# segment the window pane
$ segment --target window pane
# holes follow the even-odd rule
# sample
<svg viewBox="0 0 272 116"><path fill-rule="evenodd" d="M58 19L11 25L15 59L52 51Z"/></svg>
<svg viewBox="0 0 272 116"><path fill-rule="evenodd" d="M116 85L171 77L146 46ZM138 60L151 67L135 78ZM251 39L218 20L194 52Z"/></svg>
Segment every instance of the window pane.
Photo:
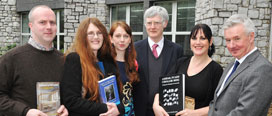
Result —
<svg viewBox="0 0 272 116"><path fill-rule="evenodd" d="M158 2L160 3L155 3L155 5L164 7L167 11L169 15L169 19L167 27L164 29L164 31L169 32L171 32L171 29L172 25L171 27L172 23L172 2Z"/></svg>
<svg viewBox="0 0 272 116"><path fill-rule="evenodd" d="M60 33L64 33L64 10L60 10Z"/></svg>
<svg viewBox="0 0 272 116"><path fill-rule="evenodd" d="M134 5L131 5L130 8L130 27L131 27L133 32L142 32L143 30L143 10L144 12L143 8L143 4L138 4Z"/></svg>
<svg viewBox="0 0 272 116"><path fill-rule="evenodd" d="M177 31L190 31L191 29L195 24L195 0L182 0L177 3Z"/></svg>
<svg viewBox="0 0 272 116"><path fill-rule="evenodd" d="M59 50L63 52L64 50L64 36L62 35L61 34L59 39L58 41L57 36L54 38L53 43L54 48L58 49ZM59 44L58 43L59 40ZM59 45L59 49L58 48Z"/></svg>
<svg viewBox="0 0 272 116"><path fill-rule="evenodd" d="M28 17L28 13L22 13L22 33L30 33L30 28L28 26L29 21Z"/></svg>
<svg viewBox="0 0 272 116"><path fill-rule="evenodd" d="M189 35L177 35L176 38L176 43L181 45L182 46L184 51L183 51L185 56L189 56L193 55L193 54L190 48L190 42Z"/></svg>
<svg viewBox="0 0 272 116"><path fill-rule="evenodd" d="M22 35L22 44L23 44L27 43L30 37L29 35Z"/></svg>
<svg viewBox="0 0 272 116"><path fill-rule="evenodd" d="M112 23L117 20L121 20L126 21L126 6L113 6L112 9L112 20L111 21Z"/></svg>
<svg viewBox="0 0 272 116"><path fill-rule="evenodd" d="M134 42L141 40L142 40L142 35L133 35L133 38Z"/></svg>

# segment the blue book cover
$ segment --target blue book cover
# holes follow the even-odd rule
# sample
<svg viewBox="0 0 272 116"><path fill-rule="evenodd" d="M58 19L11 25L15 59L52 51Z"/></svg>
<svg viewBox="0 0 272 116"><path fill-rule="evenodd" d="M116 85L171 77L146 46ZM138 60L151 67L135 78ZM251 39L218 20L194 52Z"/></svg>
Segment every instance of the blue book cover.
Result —
<svg viewBox="0 0 272 116"><path fill-rule="evenodd" d="M111 103L115 103L116 105L120 104L119 94L118 93L118 89L116 77L115 75L112 75L110 76L99 81L98 80L99 85L99 89L101 101L104 103L111 102Z"/></svg>

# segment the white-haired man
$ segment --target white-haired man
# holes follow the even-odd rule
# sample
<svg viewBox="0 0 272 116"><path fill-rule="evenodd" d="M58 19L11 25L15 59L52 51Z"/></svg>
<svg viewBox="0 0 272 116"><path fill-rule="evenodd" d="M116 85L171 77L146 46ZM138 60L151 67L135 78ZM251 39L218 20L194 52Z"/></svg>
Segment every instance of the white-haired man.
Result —
<svg viewBox="0 0 272 116"><path fill-rule="evenodd" d="M235 62L230 63L226 68L223 73L220 80L217 88L215 92L214 99L210 104L209 116L266 116L269 107L271 102L272 96L272 65L260 52L254 44L255 31L255 27L252 21L244 15L236 14L227 19L224 25L224 34L226 42L227 49L235 59Z"/></svg>

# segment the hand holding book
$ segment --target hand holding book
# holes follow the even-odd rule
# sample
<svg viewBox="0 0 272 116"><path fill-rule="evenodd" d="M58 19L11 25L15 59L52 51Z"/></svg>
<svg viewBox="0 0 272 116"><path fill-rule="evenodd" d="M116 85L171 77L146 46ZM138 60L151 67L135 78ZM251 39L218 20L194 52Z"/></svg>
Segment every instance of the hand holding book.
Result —
<svg viewBox="0 0 272 116"><path fill-rule="evenodd" d="M49 116L56 116L58 114L57 111L60 107L60 103L59 86L59 82L37 82L36 86L37 96L37 104L38 108L36 108L44 113L45 113ZM39 113L39 112L35 110L35 112L33 109L33 113ZM41 112L40 114L42 114Z"/></svg>
<svg viewBox="0 0 272 116"><path fill-rule="evenodd" d="M159 102L160 104L168 114L173 115L174 115L178 112L184 109L185 90L185 75L183 74L175 74L177 75L172 75L162 76L159 81Z"/></svg>
<svg viewBox="0 0 272 116"><path fill-rule="evenodd" d="M116 116L120 114L120 113L115 103L106 103L107 105L108 111L105 113L98 115L101 116L110 116L108 115Z"/></svg>

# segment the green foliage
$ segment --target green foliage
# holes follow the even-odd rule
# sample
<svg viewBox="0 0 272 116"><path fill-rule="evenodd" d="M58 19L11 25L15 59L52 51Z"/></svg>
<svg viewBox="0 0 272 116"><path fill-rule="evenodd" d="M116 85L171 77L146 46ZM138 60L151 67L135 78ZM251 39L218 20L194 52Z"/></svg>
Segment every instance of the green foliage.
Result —
<svg viewBox="0 0 272 116"><path fill-rule="evenodd" d="M14 42L13 44L8 45L4 47L1 47L0 50L0 56L4 54L11 49L16 47L17 46Z"/></svg>
<svg viewBox="0 0 272 116"><path fill-rule="evenodd" d="M15 43L7 46L6 45L6 49L9 50L16 47L17 45Z"/></svg>

